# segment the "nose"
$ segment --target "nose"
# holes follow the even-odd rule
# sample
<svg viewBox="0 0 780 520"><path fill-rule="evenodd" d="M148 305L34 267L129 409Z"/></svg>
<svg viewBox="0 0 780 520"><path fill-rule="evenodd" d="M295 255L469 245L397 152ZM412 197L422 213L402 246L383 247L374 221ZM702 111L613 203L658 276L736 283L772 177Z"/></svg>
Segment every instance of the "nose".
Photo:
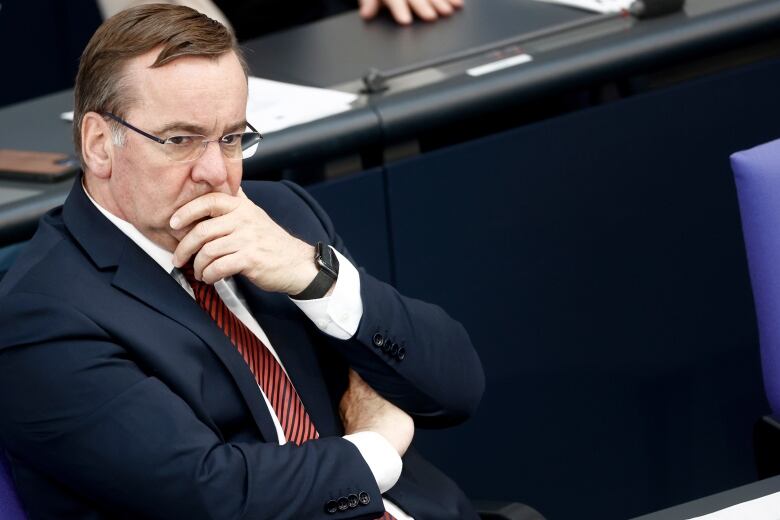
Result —
<svg viewBox="0 0 780 520"><path fill-rule="evenodd" d="M228 175L226 161L218 142L208 142L204 151L200 158L193 163L192 174L193 180L197 182L206 182L213 186L217 186L221 185L227 181Z"/></svg>

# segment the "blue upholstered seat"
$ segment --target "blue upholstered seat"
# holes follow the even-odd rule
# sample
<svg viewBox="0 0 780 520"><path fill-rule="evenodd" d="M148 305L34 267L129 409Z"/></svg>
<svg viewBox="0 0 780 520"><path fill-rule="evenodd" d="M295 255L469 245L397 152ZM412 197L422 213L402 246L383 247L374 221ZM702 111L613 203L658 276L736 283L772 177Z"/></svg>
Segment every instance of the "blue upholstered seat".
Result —
<svg viewBox="0 0 780 520"><path fill-rule="evenodd" d="M732 155L731 160L736 182L744 236L758 324L765 391L773 413L780 414L780 140L776 140Z"/></svg>
<svg viewBox="0 0 780 520"><path fill-rule="evenodd" d="M15 490L7 462L1 450L0 451L0 519L5 520L25 520L26 518L20 502Z"/></svg>

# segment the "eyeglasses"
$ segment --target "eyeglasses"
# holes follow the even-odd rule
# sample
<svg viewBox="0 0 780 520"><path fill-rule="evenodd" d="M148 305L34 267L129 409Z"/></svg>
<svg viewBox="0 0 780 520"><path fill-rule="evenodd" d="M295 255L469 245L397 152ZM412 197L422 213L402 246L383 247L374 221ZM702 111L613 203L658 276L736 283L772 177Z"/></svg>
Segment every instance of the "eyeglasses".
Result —
<svg viewBox="0 0 780 520"><path fill-rule="evenodd" d="M225 135L215 140L207 140L205 136L199 135L188 135L172 136L165 139L150 134L132 125L123 119L109 112L103 112L103 115L153 141L165 145L163 149L170 160L176 162L190 162L199 159L205 151L209 143L214 142L218 143L224 157L229 160L239 160L248 158L254 155L263 136L248 122L247 126L251 131L238 132Z"/></svg>

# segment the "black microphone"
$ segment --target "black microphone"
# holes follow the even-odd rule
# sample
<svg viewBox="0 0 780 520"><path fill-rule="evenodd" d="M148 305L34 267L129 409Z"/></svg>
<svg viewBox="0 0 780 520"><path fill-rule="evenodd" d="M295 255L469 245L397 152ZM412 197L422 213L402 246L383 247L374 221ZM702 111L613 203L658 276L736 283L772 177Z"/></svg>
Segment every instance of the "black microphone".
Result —
<svg viewBox="0 0 780 520"><path fill-rule="evenodd" d="M686 0L636 0L629 8L630 13L640 19L661 16L681 10Z"/></svg>

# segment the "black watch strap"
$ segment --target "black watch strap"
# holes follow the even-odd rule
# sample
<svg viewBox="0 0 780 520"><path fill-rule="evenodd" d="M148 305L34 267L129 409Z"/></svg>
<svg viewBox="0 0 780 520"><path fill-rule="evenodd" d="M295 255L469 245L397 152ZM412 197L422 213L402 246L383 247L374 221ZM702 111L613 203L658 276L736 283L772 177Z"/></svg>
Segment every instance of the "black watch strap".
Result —
<svg viewBox="0 0 780 520"><path fill-rule="evenodd" d="M291 296L293 299L302 300L318 299L324 297L336 281L338 277L339 266L337 257L330 247L319 241L315 247L315 262L319 271L312 281L301 293Z"/></svg>

